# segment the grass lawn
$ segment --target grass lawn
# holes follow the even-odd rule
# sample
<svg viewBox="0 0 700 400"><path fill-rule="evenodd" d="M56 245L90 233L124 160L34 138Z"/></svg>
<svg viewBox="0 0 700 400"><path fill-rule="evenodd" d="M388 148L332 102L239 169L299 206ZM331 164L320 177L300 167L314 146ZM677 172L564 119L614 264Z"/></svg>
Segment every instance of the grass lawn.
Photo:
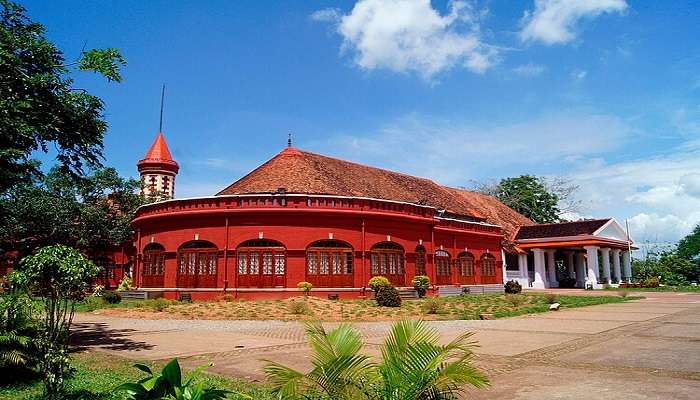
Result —
<svg viewBox="0 0 700 400"><path fill-rule="evenodd" d="M89 306L81 306L82 311L96 310L99 314L134 318L155 319L204 319L227 320L312 320L335 321L381 321L419 318L429 320L479 319L481 314L490 314L496 318L548 311L550 302L559 302L562 308L573 308L599 304L616 303L638 299L642 297L600 296L579 296L557 295L553 301L548 294L501 295L478 295L458 296L436 299L404 300L401 307L377 307L375 300L332 300L311 296L307 298L302 296L280 300L237 300L228 296L221 299L206 302L182 303L160 299L144 301L131 301L98 309L101 303L100 299Z"/></svg>
<svg viewBox="0 0 700 400"><path fill-rule="evenodd" d="M691 284L686 286L661 286L654 288L611 288L607 290L611 290L618 291L622 290L630 292L696 292L696 293L700 292L700 285L692 286Z"/></svg>
<svg viewBox="0 0 700 400"><path fill-rule="evenodd" d="M110 400L127 399L123 393L115 392L113 389L123 383L138 380L146 375L133 367L134 361L98 352L87 351L73 354L73 360L71 364L77 371L66 381L67 395L66 399L85 400ZM255 399L272 399L271 394L262 387L243 381L206 373L201 375L200 381L204 382L206 386L232 390L248 394ZM25 400L42 398L42 384L40 380L31 380L25 383L14 384L0 387L0 400ZM159 370L162 366L147 362L146 363Z"/></svg>

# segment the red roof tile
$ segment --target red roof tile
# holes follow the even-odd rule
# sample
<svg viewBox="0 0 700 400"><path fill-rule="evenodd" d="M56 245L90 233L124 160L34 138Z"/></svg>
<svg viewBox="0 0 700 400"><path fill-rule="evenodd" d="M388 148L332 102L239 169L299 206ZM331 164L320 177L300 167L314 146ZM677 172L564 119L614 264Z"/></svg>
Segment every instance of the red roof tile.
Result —
<svg viewBox="0 0 700 400"><path fill-rule="evenodd" d="M174 161L172 157L162 132L159 132L157 135L155 140L147 152L143 160L168 161Z"/></svg>
<svg viewBox="0 0 700 400"><path fill-rule="evenodd" d="M526 226L521 226L515 237L516 240L547 238L562 237L582 235L591 235L608 222L610 218L604 219L596 219L557 223Z"/></svg>

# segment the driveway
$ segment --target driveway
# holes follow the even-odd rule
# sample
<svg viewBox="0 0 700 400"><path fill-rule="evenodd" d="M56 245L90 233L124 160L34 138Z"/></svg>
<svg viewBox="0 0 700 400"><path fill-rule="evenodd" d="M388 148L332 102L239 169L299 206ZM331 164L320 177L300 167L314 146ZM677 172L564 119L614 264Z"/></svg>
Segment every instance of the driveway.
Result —
<svg viewBox="0 0 700 400"><path fill-rule="evenodd" d="M700 294L672 293L644 293L647 299L619 304L611 304L490 321L431 321L445 342L466 331L472 331L480 346L477 350L477 362L492 380L492 389L471 392L469 397L477 399L572 399L593 398L624 399L696 399L700 389ZM137 320L78 313L75 319L76 344L137 360L161 360L179 357L183 365L192 367L213 361L212 372L258 381L265 379L260 370L263 358L302 368L310 364L302 326L298 322L255 321ZM390 326L387 322L355 323L366 339L366 352L378 355L378 347Z"/></svg>

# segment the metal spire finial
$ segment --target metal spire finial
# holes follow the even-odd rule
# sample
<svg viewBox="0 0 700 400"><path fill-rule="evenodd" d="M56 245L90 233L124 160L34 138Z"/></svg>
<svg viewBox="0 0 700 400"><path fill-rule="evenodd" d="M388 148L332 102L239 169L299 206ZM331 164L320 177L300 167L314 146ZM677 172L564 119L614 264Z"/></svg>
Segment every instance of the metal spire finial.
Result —
<svg viewBox="0 0 700 400"><path fill-rule="evenodd" d="M164 99L165 89L165 85L164 83L162 87L161 100L160 115L159 132L163 133L162 132L163 126L163 119Z"/></svg>
<svg viewBox="0 0 700 400"><path fill-rule="evenodd" d="M291 148L292 146L292 134L290 133L288 133L288 139L287 146Z"/></svg>

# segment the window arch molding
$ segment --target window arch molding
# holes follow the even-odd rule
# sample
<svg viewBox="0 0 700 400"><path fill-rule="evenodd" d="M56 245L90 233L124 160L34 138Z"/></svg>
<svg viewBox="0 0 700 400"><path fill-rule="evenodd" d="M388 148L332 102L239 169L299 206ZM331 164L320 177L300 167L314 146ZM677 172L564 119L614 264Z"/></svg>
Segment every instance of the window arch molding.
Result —
<svg viewBox="0 0 700 400"><path fill-rule="evenodd" d="M470 277L475 275L475 262L476 258L472 253L464 251L458 254L457 258L457 262L458 272L460 276L465 277Z"/></svg>
<svg viewBox="0 0 700 400"><path fill-rule="evenodd" d="M151 242L145 246L142 253L143 261L142 275L143 279L142 283L144 287L162 287L164 283L165 265L165 248L162 244L155 242Z"/></svg>
<svg viewBox="0 0 700 400"><path fill-rule="evenodd" d="M283 287L286 283L287 258L286 251L286 247L283 243L276 240L268 239L251 239L241 242L236 249L236 261L237 285L241 287Z"/></svg>
<svg viewBox="0 0 700 400"><path fill-rule="evenodd" d="M192 240L179 245L178 253L177 286L197 288L216 287L218 270L218 247L211 242L203 240Z"/></svg>
<svg viewBox="0 0 700 400"><path fill-rule="evenodd" d="M353 267L354 249L350 244L344 241L333 239L326 239L313 242L306 247L306 280L318 287L353 287Z"/></svg>
<svg viewBox="0 0 700 400"><path fill-rule="evenodd" d="M405 286L405 251L403 247L397 243L385 241L376 243L370 248L370 274L373 276L386 276L394 286Z"/></svg>
<svg viewBox="0 0 700 400"><path fill-rule="evenodd" d="M480 256L481 276L497 276L496 267L496 257L489 253L485 253Z"/></svg>
<svg viewBox="0 0 700 400"><path fill-rule="evenodd" d="M451 274L452 276L451 267L451 256L449 252L445 250L440 249L435 251L435 264L436 278L437 284L441 284L443 285L452 283Z"/></svg>

